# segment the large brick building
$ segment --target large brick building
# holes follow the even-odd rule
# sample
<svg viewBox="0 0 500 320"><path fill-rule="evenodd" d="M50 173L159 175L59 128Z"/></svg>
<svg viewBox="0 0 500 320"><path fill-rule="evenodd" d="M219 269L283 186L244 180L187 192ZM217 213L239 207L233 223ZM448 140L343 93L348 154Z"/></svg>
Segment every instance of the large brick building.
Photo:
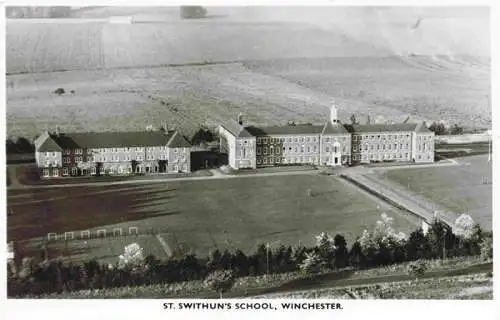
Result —
<svg viewBox="0 0 500 320"><path fill-rule="evenodd" d="M81 133L61 133L57 130L53 133L45 132L35 140L35 155L37 164L41 171L43 177L52 177L86 175L121 174L140 173L167 173L190 172L190 143L176 131L113 132Z"/></svg>
<svg viewBox="0 0 500 320"><path fill-rule="evenodd" d="M244 126L241 117L236 121L219 126L219 133L221 141L221 151L227 153L229 165L234 169L249 168L287 164L308 164L326 166L337 166L378 161L404 161L420 163L434 161L434 134L422 123L346 125L340 122L337 115L337 108L333 105L330 112L330 119L322 125L295 125L264 127Z"/></svg>

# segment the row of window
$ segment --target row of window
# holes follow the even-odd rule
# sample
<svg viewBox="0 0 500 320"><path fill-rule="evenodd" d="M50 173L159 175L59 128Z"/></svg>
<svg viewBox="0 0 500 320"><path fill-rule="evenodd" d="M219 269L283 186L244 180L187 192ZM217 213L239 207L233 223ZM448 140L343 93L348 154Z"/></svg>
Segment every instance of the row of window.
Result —
<svg viewBox="0 0 500 320"><path fill-rule="evenodd" d="M274 158L274 157L265 158L261 159L257 158L257 163L258 165L265 164L263 165L270 164L277 164L282 163L286 164L303 163L316 163L317 158L315 157L311 157L306 156L302 157L284 157L283 159L279 157Z"/></svg>
<svg viewBox="0 0 500 320"><path fill-rule="evenodd" d="M145 149L144 147L127 147L123 148L105 148L91 149L91 152L98 153L108 153L131 152L143 152ZM83 154L83 149L73 149L75 150L66 149L64 152L65 155L70 155L74 150L74 154ZM155 149L164 151L168 150L166 146L160 146L158 147L151 147L145 148L150 152L154 151ZM46 152L45 155L48 156L53 155L51 156L56 156L56 152ZM173 148L174 153L177 153L180 148ZM181 152L187 152L187 148L182 148Z"/></svg>
<svg viewBox="0 0 500 320"><path fill-rule="evenodd" d="M364 144L364 146L353 146L353 151L355 152L359 151L360 152L364 150L366 151L370 149L371 150L396 150L394 151L401 150L406 150L410 147L408 143L404 144L404 146L401 142L399 145L395 143L396 144L381 144L373 145Z"/></svg>
<svg viewBox="0 0 500 320"><path fill-rule="evenodd" d="M353 138L354 141L364 140L371 139L394 140L400 138L398 139L403 139L404 137L409 138L410 138L410 135L409 134L403 135L404 134L395 135L397 134L391 135L393 134L386 135L388 134L381 134L383 135L377 134L379 135L362 135L364 136L358 135L354 135Z"/></svg>
<svg viewBox="0 0 500 320"><path fill-rule="evenodd" d="M295 146L296 147L283 147L282 149L283 153L287 153L286 151L297 153L316 153L317 151L317 147L315 146L310 146L304 147L306 146L301 146L300 148ZM265 155L270 154L280 154L280 148L266 147L260 148L262 147L257 147L257 155L261 155L261 154ZM325 152L329 152L332 151L333 153L337 153L341 150L340 149L339 147L335 146L331 148L330 146L326 146L325 148ZM345 145L342 149L342 152L346 153L346 148Z"/></svg>
<svg viewBox="0 0 500 320"><path fill-rule="evenodd" d="M130 166L126 168L121 167L108 169L108 172L121 174L128 173L132 173L132 167ZM154 173L159 172L158 165L150 168L137 166L136 169L136 173L142 173L149 172ZM70 170L66 167L61 169L61 174L66 177L71 171L71 175L78 175L78 168L74 167ZM187 165L178 166L177 164L172 167L174 172L178 172L179 170L186 171L187 169ZM52 177L58 177L60 173L58 168L52 168ZM50 170L46 168L43 171L43 177L50 177ZM90 175L97 175L97 168L93 166L90 170ZM103 167L100 167L99 172L101 174L105 174L107 170Z"/></svg>
<svg viewBox="0 0 500 320"><path fill-rule="evenodd" d="M424 141L428 140L432 140L432 136L417 136L417 140L424 140Z"/></svg>
<svg viewBox="0 0 500 320"><path fill-rule="evenodd" d="M276 143L283 142L317 142L319 138L315 137L289 137L285 138L281 137L257 137L257 140L256 138L258 144Z"/></svg>

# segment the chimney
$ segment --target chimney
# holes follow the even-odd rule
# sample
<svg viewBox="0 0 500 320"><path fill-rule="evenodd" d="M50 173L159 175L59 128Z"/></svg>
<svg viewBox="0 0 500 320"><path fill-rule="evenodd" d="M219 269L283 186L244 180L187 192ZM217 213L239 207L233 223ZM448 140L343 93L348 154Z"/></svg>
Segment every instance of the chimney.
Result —
<svg viewBox="0 0 500 320"><path fill-rule="evenodd" d="M242 127L243 123L243 116L241 112L240 112L238 116L238 122Z"/></svg>
<svg viewBox="0 0 500 320"><path fill-rule="evenodd" d="M56 136L59 136L60 135L60 131L59 126L56 126L55 132Z"/></svg>

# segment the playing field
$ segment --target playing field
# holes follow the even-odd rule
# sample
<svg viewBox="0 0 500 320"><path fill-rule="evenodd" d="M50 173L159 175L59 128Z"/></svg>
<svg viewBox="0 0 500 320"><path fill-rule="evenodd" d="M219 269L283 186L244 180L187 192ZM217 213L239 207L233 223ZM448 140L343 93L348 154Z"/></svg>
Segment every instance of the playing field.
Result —
<svg viewBox="0 0 500 320"><path fill-rule="evenodd" d="M391 170L387 172L387 177L392 180L395 181L405 188L409 186L411 190L416 192L436 202L457 213L468 212L476 222L480 223L483 227L491 230L492 226L492 164L487 162L487 155L480 155L457 159L461 165L457 166L443 167L402 169L398 170ZM489 182L484 184L483 179Z"/></svg>
<svg viewBox="0 0 500 320"><path fill-rule="evenodd" d="M327 176L311 175L295 176L256 177L221 180L181 182L161 184L113 187L83 187L13 191L8 191L8 206L14 209L14 215L8 218L8 238L14 240L46 236L48 232L61 233L70 231L106 229L109 235L114 228L123 228L125 233L130 226L137 227L140 233L152 230L159 233L167 248L158 241L154 242L155 234L138 238L145 245L151 244L151 251L163 256L168 251L175 252L181 245L184 252L191 250L199 255L205 255L212 249L236 248L252 252L258 244L268 242L276 246L280 243L313 245L315 235L323 231L333 234L340 233L346 237L349 243L365 229L372 229L383 211L394 218L396 230L406 232L414 230L418 224L413 217L408 217L392 208L368 197L350 185ZM89 256L104 257L122 252L126 241L135 241L133 236L123 240L94 240L80 246ZM69 252L79 246L72 244L68 249L61 247ZM312 189L312 196L308 196L308 189Z"/></svg>

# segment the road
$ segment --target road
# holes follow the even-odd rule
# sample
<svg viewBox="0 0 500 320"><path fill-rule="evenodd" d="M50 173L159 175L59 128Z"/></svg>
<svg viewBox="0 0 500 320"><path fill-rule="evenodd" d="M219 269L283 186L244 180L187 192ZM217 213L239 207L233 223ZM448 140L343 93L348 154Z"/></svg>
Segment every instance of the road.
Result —
<svg viewBox="0 0 500 320"><path fill-rule="evenodd" d="M440 212L440 219L452 227L458 215L447 212L447 209L434 202L398 185L395 184L386 179L381 178L375 174L390 170L394 170L412 168L452 166L465 165L453 159L449 159L445 162L419 165L409 165L385 167L380 167L372 168L368 167L347 171L343 173L351 179L363 185L381 195L400 205L408 210L429 222L435 218L435 211Z"/></svg>
<svg viewBox="0 0 500 320"><path fill-rule="evenodd" d="M321 275L307 279L292 280L279 286L270 288L262 287L235 290L225 294L223 298L242 298L255 297L264 295L284 293L291 293L300 291L321 289L328 288L348 288L377 284L398 282L414 280L414 277L401 273L382 276L361 278L350 278L349 275L343 276L336 273ZM445 270L431 271L424 274L421 279L464 275L485 273L493 271L493 263L484 263L461 268L451 269ZM193 298L193 296L199 299L210 299L219 298L218 293L204 292L205 293L164 296L167 298Z"/></svg>

